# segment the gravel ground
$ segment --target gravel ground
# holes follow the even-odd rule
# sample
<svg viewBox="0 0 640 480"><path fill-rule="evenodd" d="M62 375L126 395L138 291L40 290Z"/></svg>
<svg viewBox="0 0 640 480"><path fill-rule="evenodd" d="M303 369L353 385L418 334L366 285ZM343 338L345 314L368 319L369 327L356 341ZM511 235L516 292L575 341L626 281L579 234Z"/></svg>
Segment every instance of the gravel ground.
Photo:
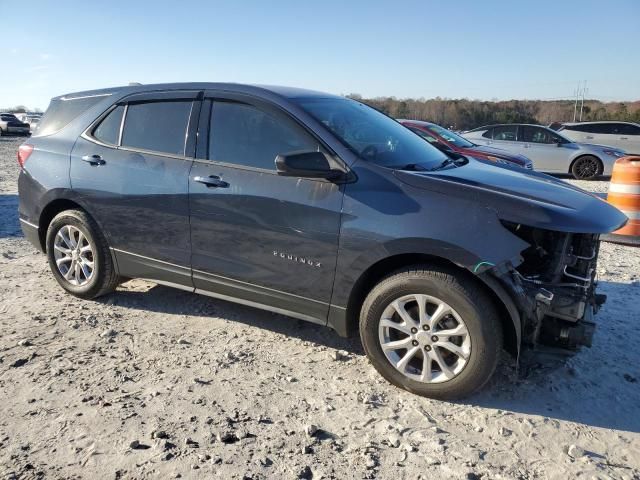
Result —
<svg viewBox="0 0 640 480"><path fill-rule="evenodd" d="M529 362L518 370L506 357L488 388L464 402L448 403L421 398L390 386L370 367L356 339L343 340L328 329L285 317L136 280L122 285L116 293L95 301L82 301L64 293L50 274L45 259L22 237L17 220L16 149L22 139L2 137L0 141L0 386L0 474L5 478L301 478L385 478L636 479L640 477L640 260L637 249L609 244L602 245L599 272L601 291L610 297L598 318L599 328L592 347L561 363ZM580 182L583 189L606 191L607 182Z"/></svg>

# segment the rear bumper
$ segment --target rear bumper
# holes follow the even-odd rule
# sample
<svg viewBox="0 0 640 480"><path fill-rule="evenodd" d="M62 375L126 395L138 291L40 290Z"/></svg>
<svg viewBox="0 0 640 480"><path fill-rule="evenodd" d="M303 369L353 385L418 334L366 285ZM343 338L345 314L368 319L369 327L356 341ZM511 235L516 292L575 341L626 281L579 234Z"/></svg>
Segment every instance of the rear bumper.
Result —
<svg viewBox="0 0 640 480"><path fill-rule="evenodd" d="M30 241L39 251L43 252L42 244L40 243L39 228L37 225L31 223L24 219L20 218L20 223L22 231L26 239Z"/></svg>

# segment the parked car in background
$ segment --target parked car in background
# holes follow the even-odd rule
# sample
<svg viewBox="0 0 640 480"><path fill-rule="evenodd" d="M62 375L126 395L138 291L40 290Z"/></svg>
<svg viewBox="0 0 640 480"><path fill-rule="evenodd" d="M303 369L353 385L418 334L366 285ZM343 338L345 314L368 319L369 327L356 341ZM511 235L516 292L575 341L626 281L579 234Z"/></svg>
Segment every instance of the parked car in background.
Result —
<svg viewBox="0 0 640 480"><path fill-rule="evenodd" d="M7 134L28 135L30 132L29 124L20 121L14 114L10 113L0 113L0 136Z"/></svg>
<svg viewBox="0 0 640 480"><path fill-rule="evenodd" d="M603 145L620 149L628 153L640 154L640 125L636 123L612 121L600 121L598 122L564 123L558 125L554 130L562 133L562 135L576 142L583 142Z"/></svg>
<svg viewBox="0 0 640 480"><path fill-rule="evenodd" d="M16 116L21 122L29 124L31 133L35 132L42 116L43 113L31 112L16 114Z"/></svg>
<svg viewBox="0 0 640 480"><path fill-rule="evenodd" d="M571 174L578 179L591 179L601 175L610 175L616 159L624 155L624 151L616 148L574 142L563 135L547 127L529 124L500 124L480 127L469 131L462 135L466 138L478 144L489 145L515 153L525 155L532 160L534 169L542 172Z"/></svg>
<svg viewBox="0 0 640 480"><path fill-rule="evenodd" d="M503 150L489 146L476 144L445 128L433 123L423 121L399 119L400 123L419 135L437 148L445 152L455 152L462 155L468 155L478 159L530 169L533 168L531 160L520 154L516 154Z"/></svg>

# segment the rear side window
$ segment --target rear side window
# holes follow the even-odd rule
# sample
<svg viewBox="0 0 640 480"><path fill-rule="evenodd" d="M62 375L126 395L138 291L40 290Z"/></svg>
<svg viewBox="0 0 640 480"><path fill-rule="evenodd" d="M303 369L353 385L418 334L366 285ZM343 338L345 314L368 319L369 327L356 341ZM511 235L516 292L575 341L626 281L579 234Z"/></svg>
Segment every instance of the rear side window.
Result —
<svg viewBox="0 0 640 480"><path fill-rule="evenodd" d="M186 135L192 105L192 101L159 101L157 102L133 103L128 105L121 142L122 146L147 150L175 155L184 156Z"/></svg>
<svg viewBox="0 0 640 480"><path fill-rule="evenodd" d="M493 132L493 140L512 141L517 141L517 125L506 125L494 127Z"/></svg>
<svg viewBox="0 0 640 480"><path fill-rule="evenodd" d="M272 115L253 106L239 103L223 102L213 102L211 117L209 141L209 159L227 163L271 170L275 169L275 159L277 155L294 151L318 149L318 142L291 121L281 117Z"/></svg>
<svg viewBox="0 0 640 480"><path fill-rule="evenodd" d="M614 128L615 124L603 123L590 123L588 124L581 124L566 126L565 129L571 131L575 131L587 133L606 134L610 134L614 133Z"/></svg>
<svg viewBox="0 0 640 480"><path fill-rule="evenodd" d="M83 97L75 99L55 99L51 101L49 107L40 121L36 136L41 136L53 134L60 130L81 114L104 99L104 95L98 96Z"/></svg>
<svg viewBox="0 0 640 480"><path fill-rule="evenodd" d="M122 117L124 110L124 106L118 106L108 114L93 131L93 137L104 143L112 145L118 145Z"/></svg>

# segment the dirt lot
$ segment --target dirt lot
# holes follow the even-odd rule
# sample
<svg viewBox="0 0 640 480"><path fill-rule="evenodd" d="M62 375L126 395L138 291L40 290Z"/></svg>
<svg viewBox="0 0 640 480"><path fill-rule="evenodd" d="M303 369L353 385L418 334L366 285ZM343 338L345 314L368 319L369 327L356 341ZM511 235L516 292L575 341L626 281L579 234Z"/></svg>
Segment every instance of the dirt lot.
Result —
<svg viewBox="0 0 640 480"><path fill-rule="evenodd" d="M137 280L126 283L114 294L96 301L81 301L64 293L50 274L45 260L22 236L17 219L16 148L22 140L2 137L0 143L0 470L2 478L310 478L465 478L640 479L640 250L603 243L599 272L601 291L610 297L598 319L600 325L592 348L554 367L537 363L518 370L506 357L493 381L484 391L462 403L437 402L417 397L386 384L369 365L357 340L342 340L327 328ZM606 191L606 182L582 182L581 187Z"/></svg>

